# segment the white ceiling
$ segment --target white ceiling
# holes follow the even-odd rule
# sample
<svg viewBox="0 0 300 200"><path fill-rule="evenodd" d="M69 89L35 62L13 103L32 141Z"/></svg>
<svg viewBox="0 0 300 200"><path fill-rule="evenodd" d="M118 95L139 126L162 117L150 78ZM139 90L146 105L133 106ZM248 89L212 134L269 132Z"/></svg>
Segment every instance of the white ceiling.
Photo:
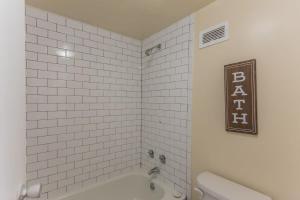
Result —
<svg viewBox="0 0 300 200"><path fill-rule="evenodd" d="M119 33L139 39L143 39L164 28L182 18L196 11L215 0L26 0L27 4L52 12L75 19Z"/></svg>

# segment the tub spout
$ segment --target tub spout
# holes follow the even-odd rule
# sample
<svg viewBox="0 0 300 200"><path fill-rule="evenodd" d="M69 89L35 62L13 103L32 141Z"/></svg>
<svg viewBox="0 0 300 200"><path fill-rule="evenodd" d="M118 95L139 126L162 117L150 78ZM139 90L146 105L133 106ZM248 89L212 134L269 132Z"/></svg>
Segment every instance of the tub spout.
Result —
<svg viewBox="0 0 300 200"><path fill-rule="evenodd" d="M148 173L148 175L152 176L150 175L156 175L160 174L160 169L157 167L153 167L155 168L150 169Z"/></svg>

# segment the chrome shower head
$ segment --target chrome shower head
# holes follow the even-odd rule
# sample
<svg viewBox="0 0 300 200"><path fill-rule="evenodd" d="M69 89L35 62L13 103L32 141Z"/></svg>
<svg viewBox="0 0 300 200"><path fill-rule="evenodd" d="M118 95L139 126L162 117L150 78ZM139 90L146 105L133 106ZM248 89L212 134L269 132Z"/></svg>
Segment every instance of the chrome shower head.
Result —
<svg viewBox="0 0 300 200"><path fill-rule="evenodd" d="M161 51L162 45L160 44L157 45L151 48L146 50L145 53L146 56L149 56L156 52L155 50L159 51L160 49Z"/></svg>

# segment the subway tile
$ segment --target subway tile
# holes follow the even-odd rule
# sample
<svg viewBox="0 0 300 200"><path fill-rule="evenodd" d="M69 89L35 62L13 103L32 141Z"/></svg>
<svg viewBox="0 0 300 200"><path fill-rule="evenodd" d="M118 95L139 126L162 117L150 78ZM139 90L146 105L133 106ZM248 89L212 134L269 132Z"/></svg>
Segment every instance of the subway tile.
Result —
<svg viewBox="0 0 300 200"><path fill-rule="evenodd" d="M66 18L62 16L60 16L56 14L52 13L48 13L48 21L58 24L63 25L67 24L66 23Z"/></svg>
<svg viewBox="0 0 300 200"><path fill-rule="evenodd" d="M53 63L57 63L57 56L50 55L46 54L42 54L38 53L38 61L40 62Z"/></svg>
<svg viewBox="0 0 300 200"><path fill-rule="evenodd" d="M68 27L59 25L57 25L57 30L60 34L61 33L69 35L74 35L74 33L75 33L73 28Z"/></svg>
<svg viewBox="0 0 300 200"><path fill-rule="evenodd" d="M26 61L27 60L36 61L37 59L37 53L33 52L30 52L29 51L25 52Z"/></svg>
<svg viewBox="0 0 300 200"><path fill-rule="evenodd" d="M61 96L61 95L68 96L74 96L75 92L73 88L58 88L58 95Z"/></svg>
<svg viewBox="0 0 300 200"><path fill-rule="evenodd" d="M44 177L58 173L57 172L57 167L51 167L53 168L48 168L40 170L38 170L38 176L40 177Z"/></svg>
<svg viewBox="0 0 300 200"><path fill-rule="evenodd" d="M82 82L80 81L67 81L67 87L70 88L82 88Z"/></svg>
<svg viewBox="0 0 300 200"><path fill-rule="evenodd" d="M80 22L75 20L69 19L67 17L67 26L75 29L82 30L83 26L84 25Z"/></svg>
<svg viewBox="0 0 300 200"><path fill-rule="evenodd" d="M80 38L89 39L90 35L88 32L86 32L79 30L75 30L75 36Z"/></svg>
<svg viewBox="0 0 300 200"><path fill-rule="evenodd" d="M30 130L32 129L36 129L37 127L37 121L26 121L26 128ZM32 143L28 142L28 146L33 145Z"/></svg>
<svg viewBox="0 0 300 200"><path fill-rule="evenodd" d="M37 24L37 19L34 17L30 17L28 14L25 18L26 21L25 22L26 25L36 26Z"/></svg>
<svg viewBox="0 0 300 200"><path fill-rule="evenodd" d="M95 48L98 48L98 43L94 41L92 41L88 39L84 39L84 44L83 42L84 46Z"/></svg>
<svg viewBox="0 0 300 200"><path fill-rule="evenodd" d="M64 57L58 57L58 64L67 65L74 65L74 60L70 58Z"/></svg>
<svg viewBox="0 0 300 200"><path fill-rule="evenodd" d="M47 71L43 71L39 70L38 74L38 78L41 79L57 79L57 73L55 72Z"/></svg>
<svg viewBox="0 0 300 200"><path fill-rule="evenodd" d="M44 11L30 6L26 6L26 16L29 16L40 19L47 20L47 12Z"/></svg>
<svg viewBox="0 0 300 200"><path fill-rule="evenodd" d="M48 151L47 150L47 145L39 145L35 146L27 147L27 155L33 155L39 153Z"/></svg>
<svg viewBox="0 0 300 200"><path fill-rule="evenodd" d="M90 37L91 40L94 41L98 42L103 43L104 39L103 36L102 36L95 34L91 34Z"/></svg>
<svg viewBox="0 0 300 200"><path fill-rule="evenodd" d="M27 165L27 172L30 172L43 169L47 168L47 162L45 161L40 161L42 162L38 162L32 163Z"/></svg>
<svg viewBox="0 0 300 200"><path fill-rule="evenodd" d="M60 33L52 31L48 31L48 37L51 39L62 41L66 41L67 39L66 38L66 34L62 33Z"/></svg>
<svg viewBox="0 0 300 200"><path fill-rule="evenodd" d="M57 41L55 40L43 37L38 37L38 42L36 42L40 45L53 47L57 47ZM44 52L38 52L41 53L46 53Z"/></svg>
<svg viewBox="0 0 300 200"><path fill-rule="evenodd" d="M102 36L107 37L109 38L110 36L110 31L100 28L98 28L98 34Z"/></svg>
<svg viewBox="0 0 300 200"><path fill-rule="evenodd" d="M30 69L34 69L39 70L37 69L43 70L47 70L47 63L34 61L27 60L26 65L26 67Z"/></svg>
<svg viewBox="0 0 300 200"><path fill-rule="evenodd" d="M53 135L55 136L48 136L38 137L38 144L41 145L45 144L49 144L53 143L57 141L57 136Z"/></svg>
<svg viewBox="0 0 300 200"><path fill-rule="evenodd" d="M48 96L48 102L49 104L60 103L66 103L66 96Z"/></svg>
<svg viewBox="0 0 300 200"><path fill-rule="evenodd" d="M42 28L34 27L36 26L26 25L26 29L27 33L29 33L33 35L45 37L49 36L48 35L48 31Z"/></svg>
<svg viewBox="0 0 300 200"><path fill-rule="evenodd" d="M38 72L37 70L30 69L26 69L26 77L29 78L37 78Z"/></svg>
<svg viewBox="0 0 300 200"><path fill-rule="evenodd" d="M47 103L47 96L35 95L27 95L27 103Z"/></svg>
<svg viewBox="0 0 300 200"><path fill-rule="evenodd" d="M57 111L57 105L55 104L38 104L38 110L39 112L50 111Z"/></svg>
<svg viewBox="0 0 300 200"><path fill-rule="evenodd" d="M30 51L38 53L47 53L47 47L42 45L34 44L30 43L26 43L26 51Z"/></svg>
<svg viewBox="0 0 300 200"><path fill-rule="evenodd" d="M72 104L68 102L68 103L64 104L58 104L58 110L65 110L63 111L68 110L74 110L74 104ZM68 101L68 99L66 100Z"/></svg>
<svg viewBox="0 0 300 200"><path fill-rule="evenodd" d="M82 45L83 43L83 38L79 38L71 35L67 35L67 42L75 44ZM74 33L75 35L75 32Z"/></svg>
<svg viewBox="0 0 300 200"><path fill-rule="evenodd" d="M68 104L72 103L70 104L77 103L75 104L82 103L82 97L80 96L67 96L67 102Z"/></svg>
<svg viewBox="0 0 300 200"><path fill-rule="evenodd" d="M53 127L57 126L57 120L39 120L38 123L38 128L46 128Z"/></svg>
<svg viewBox="0 0 300 200"><path fill-rule="evenodd" d="M134 144L141 139L139 134L141 121L140 111L141 107L141 62L137 60L141 52L140 42L106 30L86 24L51 13L43 12L36 12L35 17L27 15L27 42L26 46L27 72L27 132L28 142L27 146L28 164L36 165L40 162L47 162L46 168L29 172L30 181L41 181L45 187L43 191L43 196L59 195L65 192L67 188L77 188L75 182L85 185L97 180L96 176L104 173L114 173L115 170L139 165L140 145ZM66 52L66 50L71 52L73 57L65 57L57 52ZM118 134L123 134L126 139L121 143L121 135L116 136L114 129L118 129ZM125 165L121 166L115 154L121 156ZM111 148L112 153L108 155L110 149L104 149L104 140L108 144L107 148ZM104 160L111 160L101 165L95 164ZM132 59L122 53L128 51ZM110 65L104 69L104 63ZM132 134L126 135L126 129ZM103 44L105 37L108 44ZM121 144L128 148L123 149ZM58 173L65 174L60 177ZM75 170L75 165L80 168ZM46 18L41 17L45 14Z"/></svg>
<svg viewBox="0 0 300 200"><path fill-rule="evenodd" d="M56 24L51 22L49 22L45 20L37 19L37 27L42 28L48 30L56 31Z"/></svg>
<svg viewBox="0 0 300 200"><path fill-rule="evenodd" d="M60 111L56 111L58 112L48 112L48 119L62 119L66 118L66 112Z"/></svg>
<svg viewBox="0 0 300 200"><path fill-rule="evenodd" d="M62 64L60 64L48 63L48 70L50 71L65 72L66 72L66 65Z"/></svg>
<svg viewBox="0 0 300 200"><path fill-rule="evenodd" d="M83 24L83 31L96 34L98 33L98 31L97 27L87 24Z"/></svg>
<svg viewBox="0 0 300 200"><path fill-rule="evenodd" d="M48 80L48 87L51 87L49 88L53 87L62 88L66 87L66 81L64 80Z"/></svg>
<svg viewBox="0 0 300 200"><path fill-rule="evenodd" d="M37 38L38 36L31 34L27 33L29 34L26 34L25 42L28 43L37 43Z"/></svg>
<svg viewBox="0 0 300 200"><path fill-rule="evenodd" d="M147 156L147 149L155 149L160 152L168 152L169 164L166 168L162 170L162 178L172 183L179 191L191 193L186 189L190 184L187 178L190 170L187 163L188 147L190 138L188 139L190 119L189 116L190 110L188 110L190 95L188 91L192 89L188 83L190 70L190 63L188 58L190 49L190 22L188 18L167 28L151 37L143 41L143 50L144 50L159 43L163 43L163 50L157 53L153 63L149 65L147 56L142 58L142 65L147 65L147 67L143 72L143 79L142 90L144 94L142 98L144 114L142 120L143 127L142 136L144 138L142 142L142 162L146 168L150 167L156 162L151 162ZM161 138L165 137L169 140L163 141L159 141L159 145L155 145L154 135ZM129 51L124 51L129 56L134 55ZM136 62L135 60L130 58L131 62ZM172 131L172 137L168 134ZM155 67L160 64L160 68ZM158 134L157 130L160 130Z"/></svg>

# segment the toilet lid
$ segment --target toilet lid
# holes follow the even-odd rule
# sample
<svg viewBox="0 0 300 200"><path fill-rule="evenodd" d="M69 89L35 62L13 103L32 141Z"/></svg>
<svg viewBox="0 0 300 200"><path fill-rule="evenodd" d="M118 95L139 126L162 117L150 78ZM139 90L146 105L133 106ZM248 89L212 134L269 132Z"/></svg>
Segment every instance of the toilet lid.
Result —
<svg viewBox="0 0 300 200"><path fill-rule="evenodd" d="M255 191L251 189L236 183L219 176L216 175L209 172L202 172L197 178L197 184L200 189L205 193L210 195L218 199L219 200L271 200L271 198L265 195Z"/></svg>

